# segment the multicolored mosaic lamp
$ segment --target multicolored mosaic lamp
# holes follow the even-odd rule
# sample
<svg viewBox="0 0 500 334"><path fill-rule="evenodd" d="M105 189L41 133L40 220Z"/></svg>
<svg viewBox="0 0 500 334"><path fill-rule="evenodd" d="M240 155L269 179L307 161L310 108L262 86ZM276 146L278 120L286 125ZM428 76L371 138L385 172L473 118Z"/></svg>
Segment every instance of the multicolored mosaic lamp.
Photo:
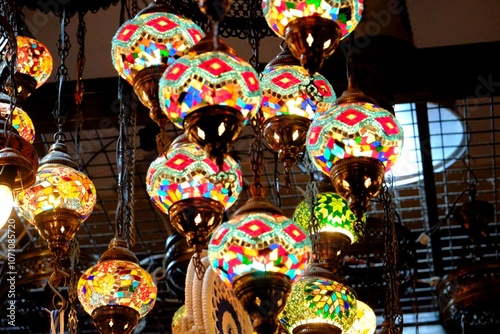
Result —
<svg viewBox="0 0 500 334"><path fill-rule="evenodd" d="M208 237L216 227L222 223L223 212L234 204L242 190L242 173L238 163L229 156L225 157L222 170L207 156L205 151L195 144L187 141L186 136L182 135L174 141L166 154L161 156L150 165L146 178L147 190L149 195L157 207L165 213L169 214L171 224L183 235L187 238L188 245L199 250L206 246Z"/></svg>
<svg viewBox="0 0 500 334"><path fill-rule="evenodd" d="M291 220L283 216L282 212L264 199L262 194L258 195L254 185L252 189L253 197L237 211L231 220L223 224L214 232L208 247L208 254L212 267L217 273L223 282L234 289L236 295L252 319L252 324L256 333L263 334L273 334L278 332L279 326L277 318L284 306L292 284L298 280L303 274L311 256L311 241L305 232Z"/></svg>
<svg viewBox="0 0 500 334"><path fill-rule="evenodd" d="M116 236L111 242L107 251L103 253L97 264L86 271L79 279L77 289L78 297L85 311L92 316L95 325L101 333L112 334L125 334L132 333L140 318L144 317L153 307L157 296L157 288L152 278L148 272L140 267L138 259L128 248L126 241Z"/></svg>
<svg viewBox="0 0 500 334"><path fill-rule="evenodd" d="M283 312L280 316L280 320L287 330L292 334L338 334L345 333L353 324L357 315L357 301L354 292L347 286L335 280L334 276L326 270L315 264L311 264L302 279L293 285L291 293Z"/></svg>
<svg viewBox="0 0 500 334"><path fill-rule="evenodd" d="M150 109L150 115L152 119L159 123L166 121L158 103L158 84L161 76L167 67L184 54L204 36L202 29L192 21L174 14L174 10L163 1L154 1L132 19L125 22L118 30L112 41L112 56L113 64L118 73L132 85L137 95L143 104Z"/></svg>
<svg viewBox="0 0 500 334"><path fill-rule="evenodd" d="M32 144L35 138L35 129L32 121L28 114L19 107L16 106L11 112L10 98L4 93L0 93L0 116L6 119L12 113L10 121L12 126L22 138Z"/></svg>
<svg viewBox="0 0 500 334"><path fill-rule="evenodd" d="M361 224L358 221L354 214L349 208L347 201L335 192L329 179L325 178L318 186L318 194L316 204L314 208L314 213L317 219L319 237L318 244L319 260L324 268L327 268L330 272L335 273L341 260L344 256L342 252L348 246L354 243L362 236L364 229L364 223L366 223L366 217L363 217ZM297 206L292 218L297 224L307 231L316 232L311 225L311 213L309 201L305 199ZM362 226L355 226L358 224Z"/></svg>
<svg viewBox="0 0 500 334"><path fill-rule="evenodd" d="M48 242L49 248L58 258L68 250L68 243L75 235L83 221L90 215L96 202L96 191L92 182L87 176L76 169L77 165L68 154L66 146L62 143L57 141L51 147L48 154L41 160L35 183L32 187L22 190L17 197L19 211L26 220L35 225L41 237Z"/></svg>
<svg viewBox="0 0 500 334"><path fill-rule="evenodd" d="M351 327L345 334L374 334L376 330L377 326L376 316L372 308L363 302L359 300L357 302L357 314L356 318Z"/></svg>
<svg viewBox="0 0 500 334"><path fill-rule="evenodd" d="M362 94L355 95L348 90L337 100L337 104L324 115L313 121L309 130L306 146L312 161L321 172L330 177L336 192L348 201L350 207L359 221L368 208L369 200L378 194L382 184L385 172L390 170L400 155L403 143L403 129L393 114L373 103L360 101L370 99Z"/></svg>
<svg viewBox="0 0 500 334"><path fill-rule="evenodd" d="M160 81L160 106L169 119L179 128L183 128L190 141L196 143L207 151L209 157L216 160L218 165L222 164L223 156L237 139L242 128L257 111L260 106L262 95L257 73L250 64L237 56L233 50L219 39L215 46L213 36L207 36L199 43L190 49L188 53L172 64L165 72Z"/></svg>
<svg viewBox="0 0 500 334"><path fill-rule="evenodd" d="M264 136L270 147L279 154L280 160L285 164L285 186L289 187L288 173L291 168L296 161L299 154L305 150L306 135L313 118L332 107L336 99L335 92L327 79L318 73L312 76L301 66L299 61L290 53L286 46L279 55L269 63L261 74L261 83L263 96L261 109L264 120Z"/></svg>
<svg viewBox="0 0 500 334"><path fill-rule="evenodd" d="M264 17L271 28L279 37L284 37L293 55L298 58L310 74L315 74L322 65L324 59L328 57L334 52L340 41L353 31L361 19L363 10L363 0L262 0Z"/></svg>
<svg viewBox="0 0 500 334"><path fill-rule="evenodd" d="M18 61L17 70L15 77L18 88L18 100L22 106L24 102L36 88L38 88L46 82L50 76L53 68L53 59L47 47L35 39L23 36L17 36L17 55Z"/></svg>

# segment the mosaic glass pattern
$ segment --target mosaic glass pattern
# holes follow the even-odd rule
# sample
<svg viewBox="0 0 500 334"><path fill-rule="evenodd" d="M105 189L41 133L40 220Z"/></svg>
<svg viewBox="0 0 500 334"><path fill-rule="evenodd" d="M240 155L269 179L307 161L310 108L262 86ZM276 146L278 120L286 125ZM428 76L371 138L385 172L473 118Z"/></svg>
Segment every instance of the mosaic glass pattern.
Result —
<svg viewBox="0 0 500 334"><path fill-rule="evenodd" d="M17 71L21 73L29 75L35 79L37 83L37 88L44 84L50 76L53 68L53 59L47 47L35 39L18 35L17 40L17 54L18 60Z"/></svg>
<svg viewBox="0 0 500 334"><path fill-rule="evenodd" d="M290 333L299 325L310 323L328 323L336 326L344 332L350 328L355 320L357 315L357 301L353 292L350 288L338 282L329 279L316 277L306 277L292 285L292 289L284 310L280 316L280 320Z"/></svg>
<svg viewBox="0 0 500 334"><path fill-rule="evenodd" d="M376 316L373 310L366 304L358 299L357 304L357 314L356 318L351 327L345 334L371 334L375 333L377 325Z"/></svg>
<svg viewBox="0 0 500 334"><path fill-rule="evenodd" d="M189 113L202 107L214 105L221 105L234 108L240 112L244 119L244 125L256 113L261 104L262 94L257 74L250 64L238 57L219 51L214 51L197 54L191 52L180 58L166 70L159 83L160 106L169 119L179 128L183 128L183 121Z"/></svg>
<svg viewBox="0 0 500 334"><path fill-rule="evenodd" d="M147 191L152 200L160 210L166 213L171 205L183 199L198 197L210 198L219 202L227 209L234 204L242 190L242 174L239 164L229 156L225 156L222 173L215 162L207 157L206 152L196 144L187 142L180 144L152 162L148 170L146 178Z"/></svg>
<svg viewBox="0 0 500 334"><path fill-rule="evenodd" d="M86 270L84 274L79 278L77 289L78 297L85 311L90 314L97 308L101 306L114 305L126 306L138 311L141 317L145 316L153 307L157 296L157 288L153 280L147 271L143 269L137 264L129 261L115 260L109 260L98 263L97 265Z"/></svg>
<svg viewBox="0 0 500 334"><path fill-rule="evenodd" d="M39 167L35 183L31 188L21 191L17 198L18 206L20 212L26 220L33 224L36 216L42 212L60 208L72 210L79 214L83 222L91 213L96 202L96 190L91 180L84 174L70 167L60 164L44 164Z"/></svg>
<svg viewBox="0 0 500 334"><path fill-rule="evenodd" d="M20 136L31 144L32 144L35 138L35 130L34 125L31 119L25 111L16 106L12 112L11 122L14 129L18 132ZM8 103L0 102L0 116L7 118L10 113L10 106Z"/></svg>
<svg viewBox="0 0 500 334"><path fill-rule="evenodd" d="M174 314L172 318L171 329L172 327L172 332L175 332L176 327L180 325L180 323L182 320L186 315L186 309L184 303Z"/></svg>
<svg viewBox="0 0 500 334"><path fill-rule="evenodd" d="M263 13L269 26L277 35L282 37L285 35L285 31L287 24L297 18L312 16L319 16L336 22L339 26L342 32L341 39L344 38L355 29L362 17L363 7L363 0L262 0Z"/></svg>
<svg viewBox="0 0 500 334"><path fill-rule="evenodd" d="M306 69L301 66L271 66L263 71L261 75L261 83L263 96L261 109L265 120L274 116L289 115L295 115L307 118L311 120L317 115L321 114L332 107L336 99L336 95L332 87L325 77L317 73L311 78Z"/></svg>
<svg viewBox="0 0 500 334"><path fill-rule="evenodd" d="M348 202L335 192L320 192L317 197L317 202L314 211L315 215L318 220L319 228L319 232L338 232L347 235L353 243L357 241L358 237L353 227L356 220L354 213L349 209ZM297 207L292 218L297 224L307 231L311 231L310 208L308 200L303 200Z"/></svg>
<svg viewBox="0 0 500 334"><path fill-rule="evenodd" d="M343 104L335 106L324 114L313 121L308 132L306 146L312 161L320 171L329 176L332 165L338 160L350 157L369 157L377 159L384 164L386 171L390 170L400 155L403 143L403 129L394 116L386 110L370 103L354 103L350 104Z"/></svg>
<svg viewBox="0 0 500 334"><path fill-rule="evenodd" d="M197 25L189 20L170 13L162 12L144 14L127 21L118 30L112 41L112 58L113 64L118 73L132 85L134 77L138 72L147 67L163 64L169 65L186 53L188 49L199 41L204 35L202 29Z"/></svg>
<svg viewBox="0 0 500 334"><path fill-rule="evenodd" d="M237 216L218 227L213 234L208 247L208 255L213 268L226 285L231 286L236 278L255 272L275 272L285 274L295 283L303 274L311 256L311 242L307 234L291 220L282 215L257 212Z"/></svg>

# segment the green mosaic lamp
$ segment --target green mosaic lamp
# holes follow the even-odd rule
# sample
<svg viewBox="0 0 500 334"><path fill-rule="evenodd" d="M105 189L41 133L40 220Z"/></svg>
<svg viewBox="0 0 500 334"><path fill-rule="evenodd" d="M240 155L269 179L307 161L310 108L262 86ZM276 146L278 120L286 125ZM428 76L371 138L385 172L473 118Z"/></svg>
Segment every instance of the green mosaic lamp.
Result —
<svg viewBox="0 0 500 334"><path fill-rule="evenodd" d="M288 48L284 47L282 52L266 66L260 77L263 96L261 110L264 121L264 136L268 144L274 151L279 153L280 160L285 164L285 183L287 187L289 183L287 175L300 154L305 150L306 135L312 120L332 107L336 99L333 88L325 77L318 73L311 76L300 64L298 60L290 53Z"/></svg>
<svg viewBox="0 0 500 334"><path fill-rule="evenodd" d="M77 295L85 311L92 316L95 325L100 333L113 334L127 334L132 333L140 318L144 317L153 307L157 296L157 288L150 274L140 266L137 258L128 248L127 242L120 237L116 237L110 242L108 250L101 257L96 265L86 270L80 278L77 287Z"/></svg>
<svg viewBox="0 0 500 334"><path fill-rule="evenodd" d="M158 123L165 122L164 116L159 107L158 94L158 84L161 76L167 67L184 54L204 36L203 30L192 21L175 14L174 10L163 1L155 0L133 18L125 22L118 30L112 40L112 58L113 64L119 75L132 85L142 104L150 109L150 117Z"/></svg>
<svg viewBox="0 0 500 334"><path fill-rule="evenodd" d="M262 0L263 13L268 24L277 35L285 39L293 55L301 61L302 66L307 69L310 74L316 73L321 67L324 59L330 56L336 49L340 41L353 31L361 19L363 10L363 0Z"/></svg>
<svg viewBox="0 0 500 334"><path fill-rule="evenodd" d="M329 272L321 267L317 264L311 264L302 278L298 282L294 284L286 305L279 319L290 334L337 334L346 333L354 323L357 315L357 302L354 291L347 286L335 280L334 276Z"/></svg>
<svg viewBox="0 0 500 334"><path fill-rule="evenodd" d="M214 233L209 243L208 254L212 267L224 283L234 289L236 295L250 316L255 332L261 334L273 334L278 333L279 327L278 317L284 306L293 283L300 279L303 274L311 256L311 242L307 234L291 220L285 217L280 210L265 200L262 195L258 195L254 185L252 191L253 197L237 211L231 220L221 225Z"/></svg>
<svg viewBox="0 0 500 334"><path fill-rule="evenodd" d="M381 188L385 172L389 171L397 160L401 152L403 143L403 129L393 114L375 104L375 102L358 90L350 88L337 100L336 105L324 114L313 121L307 135L306 148L312 161L319 170L330 177L336 192L348 201L350 209L354 212L357 219L361 220L364 213L368 208L370 199L376 196Z"/></svg>
<svg viewBox="0 0 500 334"><path fill-rule="evenodd" d="M348 202L335 192L329 179L325 178L318 186L318 195L314 209L314 213L317 219L317 227L319 235L318 244L319 260L323 266L333 273L337 270L339 263L343 257L342 251L348 246L356 242L363 234L366 221L366 216L359 222L349 207ZM295 222L305 230L315 232L314 228L311 225L311 214L310 205L307 200L303 200L297 207L292 217Z"/></svg>
<svg viewBox="0 0 500 334"><path fill-rule="evenodd" d="M157 207L165 213L169 214L170 222L180 234L187 238L188 245L195 248L199 251L207 245L208 238L215 228L222 223L223 213L235 203L242 190L243 181L242 174L239 164L229 156L225 157L221 170L207 155L205 151L197 145L188 141L185 135L181 135L172 144L168 151L153 162L149 167L146 178L146 183L148 194Z"/></svg>

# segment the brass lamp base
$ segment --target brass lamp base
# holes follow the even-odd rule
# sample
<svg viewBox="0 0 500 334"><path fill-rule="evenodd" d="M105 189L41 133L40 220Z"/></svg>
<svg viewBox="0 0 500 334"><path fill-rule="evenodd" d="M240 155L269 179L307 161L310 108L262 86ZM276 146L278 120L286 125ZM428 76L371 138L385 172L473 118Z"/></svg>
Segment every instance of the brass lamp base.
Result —
<svg viewBox="0 0 500 334"><path fill-rule="evenodd" d="M35 218L35 225L42 239L47 241L49 249L53 252L56 257L60 257L65 253L66 253L69 247L68 242L73 239L81 224L81 217L73 211L68 209L52 209L54 210L45 211L39 214Z"/></svg>
<svg viewBox="0 0 500 334"><path fill-rule="evenodd" d="M330 175L331 180L336 192L341 196L348 201L350 209L351 209L360 223L364 214L368 209L370 199L378 195L384 179L385 169L384 165L376 159L367 157L350 157L336 162L332 167Z"/></svg>
<svg viewBox="0 0 500 334"><path fill-rule="evenodd" d="M233 282L233 289L237 297L251 318L255 333L260 334L278 334L280 326L278 317L284 309L288 296L291 290L291 280L284 274L269 272L257 272L242 276Z"/></svg>
<svg viewBox="0 0 500 334"><path fill-rule="evenodd" d="M17 96L18 102L21 107L24 106L27 99L35 90L37 86L37 81L30 75L18 72L15 73L15 78L18 89Z"/></svg>
<svg viewBox="0 0 500 334"><path fill-rule="evenodd" d="M318 243L319 258L323 267L324 267L334 274L337 271L341 261L344 257L343 251L352 243L352 239L344 233L338 232L330 232L320 232L320 237Z"/></svg>
<svg viewBox="0 0 500 334"><path fill-rule="evenodd" d="M200 108L188 114L183 121L183 126L188 137L189 141L193 142L204 148L209 158L214 160L221 170L223 164L224 154L226 154L229 148L237 139L242 130L244 119L240 111L231 107L219 105L212 105Z"/></svg>
<svg viewBox="0 0 500 334"><path fill-rule="evenodd" d="M342 33L338 24L333 21L317 16L311 16L293 19L286 27L285 32L285 40L291 51L294 56L299 59L303 67L313 76L321 67L324 60L332 54L338 46Z"/></svg>
<svg viewBox="0 0 500 334"><path fill-rule="evenodd" d="M133 332L138 323L140 316L139 312L129 307L118 305L108 305L96 308L92 313L94 324L101 334L128 334Z"/></svg>
<svg viewBox="0 0 500 334"><path fill-rule="evenodd" d="M298 326L293 329L293 334L342 334L342 330L336 326L332 324L320 323L310 323L312 324L308 324L300 325Z"/></svg>
<svg viewBox="0 0 500 334"><path fill-rule="evenodd" d="M159 124L161 118L166 118L161 109L159 103L159 98L158 94L159 88L159 81L167 67L166 65L162 64L145 68L138 73L134 78L133 83L133 87L135 92L142 104L150 109L150 118Z"/></svg>
<svg viewBox="0 0 500 334"><path fill-rule="evenodd" d="M181 234L186 237L187 242L190 247L200 246L205 247L208 241L208 238L215 228L222 223L224 210L224 206L218 202L209 198L199 197L195 197L182 200L173 204L169 209L169 216L172 226Z"/></svg>

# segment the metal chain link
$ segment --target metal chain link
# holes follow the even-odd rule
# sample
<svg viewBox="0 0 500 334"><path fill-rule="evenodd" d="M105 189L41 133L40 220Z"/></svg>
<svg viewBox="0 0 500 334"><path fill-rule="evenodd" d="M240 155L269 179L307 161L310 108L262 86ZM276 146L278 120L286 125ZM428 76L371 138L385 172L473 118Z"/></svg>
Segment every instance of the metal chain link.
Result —
<svg viewBox="0 0 500 334"><path fill-rule="evenodd" d="M397 239L395 227L395 211L393 199L392 187L386 178L379 195L379 201L383 207L384 215L383 219L384 225L384 236L385 262L384 271L387 283L386 300L384 315L384 327L388 329L389 333L402 333L403 327L403 316L399 296L399 284L397 267L398 263L397 248Z"/></svg>
<svg viewBox="0 0 500 334"><path fill-rule="evenodd" d="M313 259L319 262L319 228L319 223L317 217L315 213L315 208L317 204L317 200L319 192L317 188L317 184L315 180L314 174L317 170L313 164L307 151L305 151L303 158L304 165L309 174L309 179L306 188L305 197L308 202L310 210L310 216L309 233L313 246Z"/></svg>
<svg viewBox="0 0 500 334"><path fill-rule="evenodd" d="M68 330L70 334L76 334L78 327L78 322L76 306L77 304L77 291L78 277L77 272L80 253L79 244L76 238L73 238L68 245L70 245L69 252L71 260L71 266L69 287L68 294L68 301L70 305L70 310L68 316Z"/></svg>
<svg viewBox="0 0 500 334"><path fill-rule="evenodd" d="M81 109L81 105L83 98L84 91L83 76L86 61L85 54L85 48L86 24L84 18L84 12L80 11L78 14L78 26L76 35L79 48L76 64L77 72L75 96L76 113L75 116L75 160L80 169L83 165L82 154L83 156L83 151L80 139L80 135L83 129L83 114Z"/></svg>
<svg viewBox="0 0 500 334"><path fill-rule="evenodd" d="M54 136L54 140L63 142L65 141L65 137L63 133L63 126L66 120L67 115L61 102L63 83L69 80L68 69L66 66L66 59L69 54L71 44L67 33L66 28L70 21L69 17L66 16L66 11L65 6L62 6L62 12L60 16L61 28L61 32L58 39L57 46L58 54L61 60L61 63L57 70L56 78L58 93L56 104L53 112L54 120L58 130Z"/></svg>
<svg viewBox="0 0 500 334"><path fill-rule="evenodd" d="M264 158L262 140L262 118L263 116L260 108L256 115L252 120L251 124L253 128L255 133L255 137L250 146L249 155L251 166L253 173L254 178L253 187L263 190L263 186L261 182L261 176L264 170Z"/></svg>
<svg viewBox="0 0 500 334"><path fill-rule="evenodd" d="M135 180L135 160L136 138L137 107L136 94L130 94L132 97L129 107L128 118L128 127L130 128L130 132L127 131L125 152L126 152L126 169L125 180L126 190L125 223L125 232L126 239L129 243L130 246L135 246L136 236L134 209L134 204L135 192L134 188Z"/></svg>

